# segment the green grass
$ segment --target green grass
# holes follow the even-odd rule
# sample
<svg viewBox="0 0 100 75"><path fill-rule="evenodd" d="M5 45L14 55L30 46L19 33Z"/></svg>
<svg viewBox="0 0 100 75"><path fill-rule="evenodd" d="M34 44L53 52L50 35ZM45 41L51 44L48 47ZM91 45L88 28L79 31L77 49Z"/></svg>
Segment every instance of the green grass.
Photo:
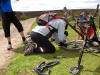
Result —
<svg viewBox="0 0 100 75"><path fill-rule="evenodd" d="M0 20L0 30L2 28L2 24Z"/></svg>
<svg viewBox="0 0 100 75"><path fill-rule="evenodd" d="M33 71L35 67L39 64L44 61L49 62L57 60L61 61L59 62L61 63L50 68L51 72L50 75L73 75L70 73L69 72L70 67L75 66L76 66L78 59L79 55L79 51L66 51L60 48L56 45L55 44L56 43L52 43L55 45L56 49L56 52L52 54L35 54L28 56L23 56L23 52L22 52L24 45L22 45L16 50L16 54L12 60L11 61L7 69L8 70L6 70L0 74L1 75L39 75L34 71ZM100 75L100 54L86 53L85 53L82 60L82 64L84 67L80 72L80 73L76 75ZM69 37L68 35L68 40L72 40L75 39L76 33L69 27L68 26ZM52 58L55 56L68 56L68 58L64 58L58 59ZM34 24L33 26L35 26Z"/></svg>
<svg viewBox="0 0 100 75"><path fill-rule="evenodd" d="M26 16L25 16L23 17L17 18L21 21L28 19L30 18Z"/></svg>

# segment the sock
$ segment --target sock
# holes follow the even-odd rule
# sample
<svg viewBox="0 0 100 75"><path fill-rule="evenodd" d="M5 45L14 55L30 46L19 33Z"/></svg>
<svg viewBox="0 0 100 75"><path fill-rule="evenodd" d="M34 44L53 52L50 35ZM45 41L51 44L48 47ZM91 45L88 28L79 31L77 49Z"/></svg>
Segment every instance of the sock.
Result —
<svg viewBox="0 0 100 75"><path fill-rule="evenodd" d="M11 41L8 41L8 44L11 45Z"/></svg>
<svg viewBox="0 0 100 75"><path fill-rule="evenodd" d="M25 41L27 39L23 36L22 35L22 40Z"/></svg>

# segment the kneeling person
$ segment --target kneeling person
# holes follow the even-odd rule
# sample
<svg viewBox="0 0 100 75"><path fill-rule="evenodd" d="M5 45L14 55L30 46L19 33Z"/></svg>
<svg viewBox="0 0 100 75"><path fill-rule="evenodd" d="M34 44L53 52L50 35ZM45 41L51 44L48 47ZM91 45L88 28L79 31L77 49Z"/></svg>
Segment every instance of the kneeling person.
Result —
<svg viewBox="0 0 100 75"><path fill-rule="evenodd" d="M46 20L40 19L39 18L38 25L39 26L37 26L33 29L32 30L31 34L30 34L32 41L36 43L38 45L31 51L29 52L37 53L54 53L56 49L55 48L51 42L49 40L50 37L53 36L56 42L59 46L63 46L67 47L67 44L65 42L66 35L64 34L65 28L67 25L67 20L64 18L58 18L54 19L48 22ZM29 51L26 51L24 52L28 52ZM24 54L27 55L27 53Z"/></svg>

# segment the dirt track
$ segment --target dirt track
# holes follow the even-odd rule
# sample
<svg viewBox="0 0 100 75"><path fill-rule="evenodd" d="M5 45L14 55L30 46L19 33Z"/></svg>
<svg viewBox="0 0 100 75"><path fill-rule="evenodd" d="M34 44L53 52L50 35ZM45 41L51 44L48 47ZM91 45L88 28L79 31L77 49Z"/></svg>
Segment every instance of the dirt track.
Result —
<svg viewBox="0 0 100 75"><path fill-rule="evenodd" d="M3 30L1 28L0 33L0 71L4 70L7 66L11 58L13 58L14 54L14 51L8 51L7 48L7 40L5 39ZM11 26L11 31L10 29L11 33L11 39L13 48L16 49L22 42L21 36L20 35L17 30L14 26ZM30 29L32 25L35 20L34 18L30 18L32 19L28 19L26 20L21 22L24 28L24 32L26 36L27 34Z"/></svg>

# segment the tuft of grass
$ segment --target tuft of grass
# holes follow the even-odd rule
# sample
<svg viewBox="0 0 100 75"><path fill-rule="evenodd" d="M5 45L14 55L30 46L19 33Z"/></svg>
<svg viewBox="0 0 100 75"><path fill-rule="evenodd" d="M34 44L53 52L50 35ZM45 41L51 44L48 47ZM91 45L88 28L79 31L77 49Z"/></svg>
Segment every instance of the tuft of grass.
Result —
<svg viewBox="0 0 100 75"><path fill-rule="evenodd" d="M25 17L20 17L19 20L22 21L30 18L27 16L23 16Z"/></svg>
<svg viewBox="0 0 100 75"><path fill-rule="evenodd" d="M5 71L0 74L3 75L38 75L34 70L35 67L39 64L44 61L49 62L57 60L59 60L60 64L54 66L50 68L51 72L50 71L50 75L71 75L73 74L69 73L69 69L74 66L76 66L78 61L79 55L79 51L70 51L59 48L55 43L52 44L54 44L56 48L56 52L52 54L35 54L28 56L23 56L23 49L24 45L22 45L18 48L17 49L15 52L16 52L16 54L12 60L11 61L8 67ZM84 67L80 72L80 73L76 75L100 75L100 54L86 53L85 52L82 60L82 64ZM72 40L75 39L76 34L69 26L68 29L69 34L68 38L67 36L68 40ZM67 56L67 58L64 58L58 59L52 58L55 56ZM34 26L37 24L35 23L36 24L32 26Z"/></svg>
<svg viewBox="0 0 100 75"><path fill-rule="evenodd" d="M0 29L2 29L2 24L0 20Z"/></svg>

